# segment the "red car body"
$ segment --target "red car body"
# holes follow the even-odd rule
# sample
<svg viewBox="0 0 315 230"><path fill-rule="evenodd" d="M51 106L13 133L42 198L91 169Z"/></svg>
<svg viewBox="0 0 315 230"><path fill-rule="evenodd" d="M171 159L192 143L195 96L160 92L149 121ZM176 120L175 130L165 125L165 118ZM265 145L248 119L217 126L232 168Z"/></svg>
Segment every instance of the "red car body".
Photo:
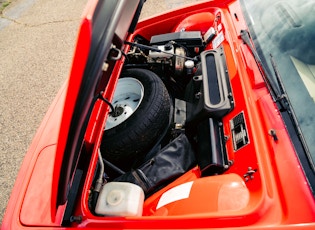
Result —
<svg viewBox="0 0 315 230"><path fill-rule="evenodd" d="M216 0L203 2L172 11L137 23L135 30L126 34L120 34L116 31L112 39L117 40L117 47L127 53L131 46L122 41L133 42L135 37L140 35L149 40L154 35L176 32L185 27L186 31L200 31L203 36L211 26L224 35L220 44L224 49L234 100L235 108L222 118L223 128L226 139L226 150L228 157L233 163L228 170L221 174L210 176L202 176L199 166L194 167L181 176L146 199L144 203L142 216L131 217L97 216L89 208L90 189L96 169L98 158L97 150L101 143L103 131L109 111L109 105L101 100L96 101L91 111L81 109L85 121L78 121L82 133L73 130L73 120L78 111L76 107L82 90L84 72L89 64L90 52L94 49L93 44L96 16L101 4L96 0L90 0L84 14L79 33L71 71L69 78L59 92L47 113L25 157L12 192L2 224L2 229L60 229L64 228L109 229L211 229L215 228L234 229L315 229L315 200L298 157L278 108L273 100L251 51L241 38L240 31L247 29L239 1L229 0L224 1ZM64 219L67 214L70 201L67 197L66 185L59 181L63 180L73 185L76 178L65 162L72 162L83 157L81 152L77 158L72 153L65 159L65 154L78 145L69 146L70 138L75 143L83 140L87 149L84 155L86 164L82 182L78 184L78 193L73 204L70 223L65 223ZM103 97L112 100L117 83L126 58L123 56L113 64L109 64L99 80L103 83L98 85ZM235 152L233 145L230 121L241 112L245 115L249 141L246 146ZM174 188L189 182L193 183L189 190L189 198L184 199L168 194L172 201L165 201L164 205L159 205L162 195ZM137 9L137 4L128 2L135 7L129 7L129 13L133 15ZM213 43L209 43L204 50L211 50L215 48ZM104 52L104 59L109 53ZM87 99L87 104L92 103Z"/></svg>

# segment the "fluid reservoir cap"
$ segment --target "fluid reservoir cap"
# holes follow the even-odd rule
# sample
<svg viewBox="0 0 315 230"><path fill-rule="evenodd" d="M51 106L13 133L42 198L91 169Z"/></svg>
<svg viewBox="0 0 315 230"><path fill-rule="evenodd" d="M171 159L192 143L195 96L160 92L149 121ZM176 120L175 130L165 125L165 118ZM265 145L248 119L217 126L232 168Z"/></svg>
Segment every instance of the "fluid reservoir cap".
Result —
<svg viewBox="0 0 315 230"><path fill-rule="evenodd" d="M168 51L173 49L173 45L171 43L167 43L167 45L166 43L164 47L166 52L167 51Z"/></svg>
<svg viewBox="0 0 315 230"><path fill-rule="evenodd" d="M194 62L192 60L189 60L185 61L185 67L188 69L190 69L194 67Z"/></svg>
<svg viewBox="0 0 315 230"><path fill-rule="evenodd" d="M116 189L111 191L110 191L107 196L106 201L108 205L112 206L116 206L120 204L123 200L124 196L124 192L121 190Z"/></svg>

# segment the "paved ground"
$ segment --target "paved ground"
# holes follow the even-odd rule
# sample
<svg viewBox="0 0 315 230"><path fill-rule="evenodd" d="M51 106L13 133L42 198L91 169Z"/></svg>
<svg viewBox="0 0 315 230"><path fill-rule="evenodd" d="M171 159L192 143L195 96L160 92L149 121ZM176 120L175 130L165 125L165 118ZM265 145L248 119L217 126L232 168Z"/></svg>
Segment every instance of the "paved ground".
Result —
<svg viewBox="0 0 315 230"><path fill-rule="evenodd" d="M10 3L14 0L10 1L12 0L0 0L0 15L4 9L10 4L12 4Z"/></svg>
<svg viewBox="0 0 315 230"><path fill-rule="evenodd" d="M77 33L77 29L80 22L80 17L87 0L10 0L10 4L0 14L0 132L0 223L1 223L7 202L22 160L34 134L49 105L63 82L68 75ZM147 0L141 17L147 17L165 10L174 8L194 1L192 0ZM6 1L0 0L0 5Z"/></svg>
<svg viewBox="0 0 315 230"><path fill-rule="evenodd" d="M25 153L37 128L49 105L68 73L81 13L86 3L86 0L16 0L4 10L0 20L0 115L0 215L1 223L5 208L19 168Z"/></svg>

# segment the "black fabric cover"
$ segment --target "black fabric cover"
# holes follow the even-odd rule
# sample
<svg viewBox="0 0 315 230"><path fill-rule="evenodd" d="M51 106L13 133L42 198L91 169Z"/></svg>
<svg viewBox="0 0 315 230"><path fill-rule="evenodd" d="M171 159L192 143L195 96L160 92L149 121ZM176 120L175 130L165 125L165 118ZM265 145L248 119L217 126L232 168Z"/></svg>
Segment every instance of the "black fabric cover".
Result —
<svg viewBox="0 0 315 230"><path fill-rule="evenodd" d="M193 151L192 147L187 138L185 134L181 134L162 149L153 157L138 168L124 174L115 179L114 181L128 182L133 183L139 185L143 189L146 196L151 194L180 176L186 172L196 164L195 155Z"/></svg>

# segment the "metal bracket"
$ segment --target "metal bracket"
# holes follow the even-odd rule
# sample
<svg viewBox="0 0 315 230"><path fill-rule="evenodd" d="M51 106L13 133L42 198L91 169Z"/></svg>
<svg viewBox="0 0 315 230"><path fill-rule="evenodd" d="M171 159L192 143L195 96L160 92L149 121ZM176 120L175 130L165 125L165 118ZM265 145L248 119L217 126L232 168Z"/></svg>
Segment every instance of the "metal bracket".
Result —
<svg viewBox="0 0 315 230"><path fill-rule="evenodd" d="M243 176L245 180L245 182L249 182L247 181L252 180L254 179L254 173L258 172L257 171L257 169L252 169L252 167L248 167L248 170Z"/></svg>

